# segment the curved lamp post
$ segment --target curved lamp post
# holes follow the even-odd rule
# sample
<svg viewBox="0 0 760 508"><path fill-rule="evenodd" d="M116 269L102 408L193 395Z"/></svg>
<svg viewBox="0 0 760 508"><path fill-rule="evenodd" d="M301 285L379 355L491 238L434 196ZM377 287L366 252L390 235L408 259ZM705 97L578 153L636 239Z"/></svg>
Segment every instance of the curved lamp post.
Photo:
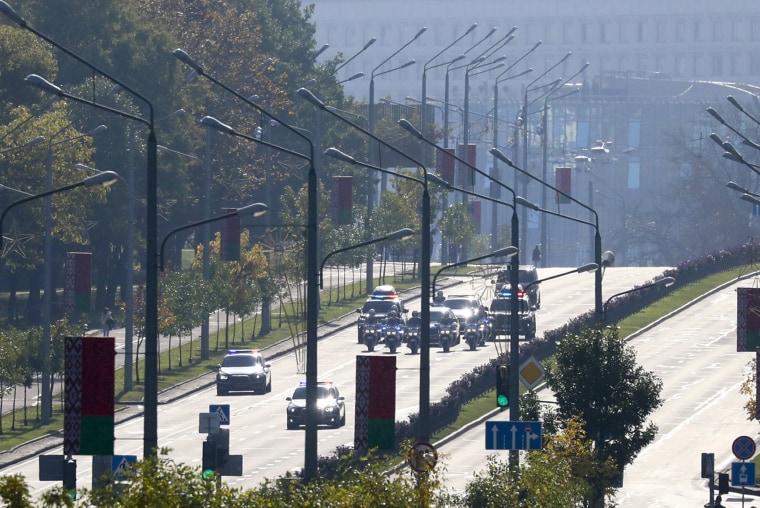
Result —
<svg viewBox="0 0 760 508"><path fill-rule="evenodd" d="M20 27L34 34L65 53L95 72L107 78L145 103L148 108L147 118L130 115L124 112L98 104L93 101L79 101L124 117L135 119L148 126L149 132L147 141L146 208L146 260L145 363L145 406L144 429L144 457L153 456L157 453L158 443L157 433L158 361L158 306L157 227L158 208L157 203L158 184L157 179L157 141L155 131L154 110L152 102L121 81L31 26L4 0L0 0L0 11ZM55 93L59 96L65 96L60 93Z"/></svg>
<svg viewBox="0 0 760 508"><path fill-rule="evenodd" d="M603 308L603 324L606 325L607 312L607 308L611 300L623 295L639 291L656 287L670 287L677 281L672 277L664 277L652 283L641 286L614 294L605 301Z"/></svg>
<svg viewBox="0 0 760 508"><path fill-rule="evenodd" d="M319 296L319 290L317 280L318 258L318 187L317 176L314 160L314 145L309 137L277 117L267 110L207 73L204 68L183 50L178 48L173 51L173 55L191 68L198 74L279 123L294 134L308 143L309 149L308 155L298 154L309 162L307 182L307 212L306 281L307 288L306 299L306 417L304 460L304 475L308 480L317 476L317 457L318 453L317 432L317 374L318 366L317 355Z"/></svg>
<svg viewBox="0 0 760 508"><path fill-rule="evenodd" d="M574 269L551 276L534 281L524 286L523 290L527 292L527 289L533 286L549 280L555 279L560 277L577 273L594 272L598 271L600 267L597 263L588 263L578 267Z"/></svg>
<svg viewBox="0 0 760 508"><path fill-rule="evenodd" d="M26 196L11 203L4 209L0 215L0 247L2 247L4 240L2 233L2 224L5 217L10 210L24 203L37 199L43 198L55 194L68 191L78 187L90 187L98 185L109 186L122 178L118 174L112 171L104 171L88 177L81 181L57 188L53 189L37 194Z"/></svg>
<svg viewBox="0 0 760 508"><path fill-rule="evenodd" d="M591 207L528 172L516 165L497 148L494 147L489 150L490 153L516 170L534 180L539 182L553 190L559 194L589 211L594 216L594 222L585 221L545 209L537 207L526 200L522 200L522 204L535 210L554 215L563 217L592 226L595 230L594 243L594 262L601 267L605 266L602 261L601 238L599 226L599 220L597 212ZM600 324L602 320L602 271L598 269L595 273L595 321Z"/></svg>
<svg viewBox="0 0 760 508"><path fill-rule="evenodd" d="M405 228L404 229L398 230L382 237L377 238L357 244L335 250L327 254L321 264L319 272L319 281L320 289L323 289L323 274L325 265L328 259L334 255L351 250L363 247L380 242L399 240L408 238L414 235L415 233L411 228Z"/></svg>
<svg viewBox="0 0 760 508"><path fill-rule="evenodd" d="M420 354L419 421L418 437L421 442L429 442L430 434L430 265L431 209L428 181L429 174L424 166L391 145L378 138L371 136L368 132L338 115L331 112L338 118L342 119L362 132L374 138L379 142L414 162L423 170L423 179L416 178L402 173L397 173L381 167L359 161L335 148L327 148L325 154L351 164L357 165L416 182L423 187L421 225L421 258L420 267L421 289L421 321ZM312 103L324 109L324 104L307 90L302 89L298 92Z"/></svg>
<svg viewBox="0 0 760 508"><path fill-rule="evenodd" d="M511 257L517 254L518 250L517 247L509 246L487 254L444 266L437 270L432 281L432 291L435 295L436 287L436 282L437 278L442 272L452 268L469 264L469 263L478 261L489 258L504 257Z"/></svg>
<svg viewBox="0 0 760 508"><path fill-rule="evenodd" d="M161 271L164 271L164 250L167 240L176 233L202 225L234 217L250 215L254 217L259 217L267 213L268 209L267 205L263 203L254 203L234 210L228 213L187 224L173 229L166 234L160 245L160 257L159 266Z"/></svg>

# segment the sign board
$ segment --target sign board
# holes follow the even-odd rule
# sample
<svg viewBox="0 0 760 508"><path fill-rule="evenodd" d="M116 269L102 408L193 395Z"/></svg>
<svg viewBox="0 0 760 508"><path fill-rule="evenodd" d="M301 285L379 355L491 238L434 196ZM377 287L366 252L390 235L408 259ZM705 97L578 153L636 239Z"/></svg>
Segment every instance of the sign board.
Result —
<svg viewBox="0 0 760 508"><path fill-rule="evenodd" d="M530 390L534 389L537 386L543 381L545 374L545 370L541 364L532 356L522 364L519 369L519 373L520 381Z"/></svg>
<svg viewBox="0 0 760 508"><path fill-rule="evenodd" d="M407 454L407 462L414 471L420 473L428 472L435 468L438 458L438 453L434 446L429 443L423 442L419 442L412 446Z"/></svg>
<svg viewBox="0 0 760 508"><path fill-rule="evenodd" d="M542 448L542 422L518 421L514 422L506 421L487 421L485 429L485 449L490 450L538 450Z"/></svg>
<svg viewBox="0 0 760 508"><path fill-rule="evenodd" d="M220 430L220 420L218 412L212 412L210 413L199 413L199 433L206 434L218 434Z"/></svg>
<svg viewBox="0 0 760 508"><path fill-rule="evenodd" d="M755 484L755 462L732 462L731 479L731 484L734 486L751 486Z"/></svg>
<svg viewBox="0 0 760 508"><path fill-rule="evenodd" d="M123 481L127 479L127 472L129 468L137 462L137 456L131 455L113 455L111 463L112 479L119 481Z"/></svg>
<svg viewBox="0 0 760 508"><path fill-rule="evenodd" d="M753 457L756 450L756 446L754 440L748 436L740 436L735 439L732 445L732 452L739 460L747 460Z"/></svg>
<svg viewBox="0 0 760 508"><path fill-rule="evenodd" d="M218 405L211 404L209 407L209 413L219 413L219 425L229 425L231 420L230 408L230 404L224 404Z"/></svg>
<svg viewBox="0 0 760 508"><path fill-rule="evenodd" d="M39 455L39 481L59 481L63 480L63 469L64 455Z"/></svg>

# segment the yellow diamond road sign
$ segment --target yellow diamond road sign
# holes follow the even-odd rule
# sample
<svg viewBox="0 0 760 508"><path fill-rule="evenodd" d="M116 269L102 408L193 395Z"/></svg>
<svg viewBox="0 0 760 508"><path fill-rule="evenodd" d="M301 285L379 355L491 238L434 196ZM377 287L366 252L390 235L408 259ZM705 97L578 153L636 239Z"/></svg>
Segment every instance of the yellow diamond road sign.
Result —
<svg viewBox="0 0 760 508"><path fill-rule="evenodd" d="M532 356L522 364L519 370L520 381L530 390L534 388L543 381L545 374L545 370L541 364Z"/></svg>

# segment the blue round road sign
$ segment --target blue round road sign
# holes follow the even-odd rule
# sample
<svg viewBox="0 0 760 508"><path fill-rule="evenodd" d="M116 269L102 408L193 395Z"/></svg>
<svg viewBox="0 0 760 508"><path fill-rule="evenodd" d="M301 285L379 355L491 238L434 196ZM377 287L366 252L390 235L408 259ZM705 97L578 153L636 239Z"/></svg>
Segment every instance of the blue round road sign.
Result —
<svg viewBox="0 0 760 508"><path fill-rule="evenodd" d="M733 453L739 460L749 460L755 453L756 449L756 445L753 439L748 436L740 436L733 441L732 448Z"/></svg>

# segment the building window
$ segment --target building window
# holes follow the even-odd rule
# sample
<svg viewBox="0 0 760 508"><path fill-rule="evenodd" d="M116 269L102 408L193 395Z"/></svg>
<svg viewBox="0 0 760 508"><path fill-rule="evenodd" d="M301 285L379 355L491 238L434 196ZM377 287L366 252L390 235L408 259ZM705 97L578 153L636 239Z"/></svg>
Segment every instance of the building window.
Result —
<svg viewBox="0 0 760 508"><path fill-rule="evenodd" d="M685 42L685 34L686 30L685 21L681 20L677 20L675 27L675 41L679 43Z"/></svg>
<svg viewBox="0 0 760 508"><path fill-rule="evenodd" d="M641 122L637 120L629 122L628 135L628 147L632 148L636 148L640 147Z"/></svg>
<svg viewBox="0 0 760 508"><path fill-rule="evenodd" d="M599 43L603 43L601 44L607 43L606 30L606 25L605 23L601 23L599 27Z"/></svg>
<svg viewBox="0 0 760 508"><path fill-rule="evenodd" d="M640 162L628 162L628 170L627 187L630 189L636 189L640 188Z"/></svg>
<svg viewBox="0 0 760 508"><path fill-rule="evenodd" d="M723 29L723 25L721 21L713 21L713 42L722 42L724 36Z"/></svg>
<svg viewBox="0 0 760 508"><path fill-rule="evenodd" d="M636 42L640 43L644 42L644 23L642 22L638 22L637 25L636 32L637 30L636 37Z"/></svg>
<svg viewBox="0 0 760 508"><path fill-rule="evenodd" d="M713 55L712 60L712 75L715 77L719 77L723 76L723 60L722 55L716 54L718 55Z"/></svg>
<svg viewBox="0 0 760 508"><path fill-rule="evenodd" d="M588 122L582 121L577 122L576 143L576 148L580 149L589 147L590 126Z"/></svg>
<svg viewBox="0 0 760 508"><path fill-rule="evenodd" d="M587 23L582 23L580 29L581 27L581 41L579 41L583 44L585 44L589 43L588 36L588 27Z"/></svg>

